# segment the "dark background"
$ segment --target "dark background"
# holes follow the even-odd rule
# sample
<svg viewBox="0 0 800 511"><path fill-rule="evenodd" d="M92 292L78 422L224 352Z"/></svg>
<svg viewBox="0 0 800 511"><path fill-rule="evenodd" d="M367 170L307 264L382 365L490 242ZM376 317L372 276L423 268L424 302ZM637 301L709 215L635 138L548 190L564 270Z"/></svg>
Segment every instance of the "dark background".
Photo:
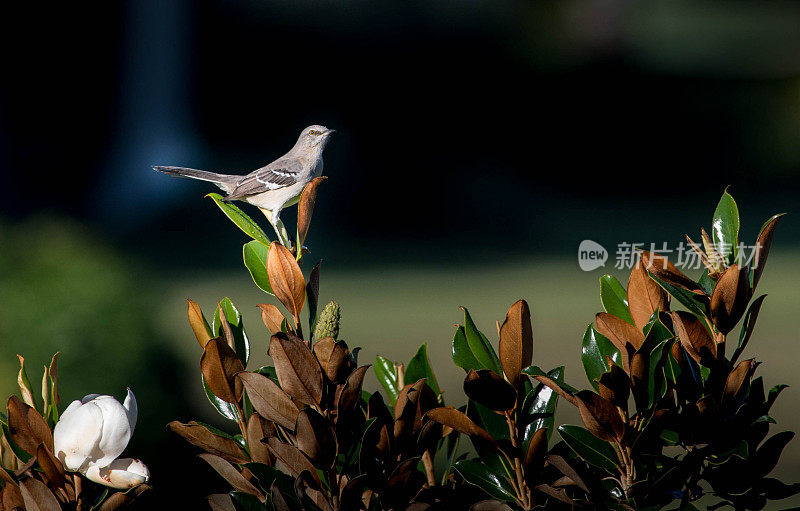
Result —
<svg viewBox="0 0 800 511"><path fill-rule="evenodd" d="M152 164L176 165L245 174L285 153L305 125L319 123L338 130L325 154L326 181L319 195L311 240L330 267L357 268L361 264L476 264L503 254L570 255L585 238L613 244L647 232L652 240L675 240L708 220L719 195L728 184L749 218L748 237L771 212L797 211L800 174L800 6L797 2L521 1L153 1L3 6L0 52L0 252L3 256L0 329L8 352L27 350L43 360L62 341L71 347L63 377L75 370L72 399L103 385L104 378L87 376L100 361L137 382L159 405L133 443L158 475L157 488L167 496L167 472L186 498L197 499L221 484L197 463L175 472L194 451L169 440L161 425L175 417L187 421L198 408L179 396L198 390L182 353L136 341L162 335L146 317L158 308L158 282L175 273L191 278L241 266L240 235L202 195L213 190L206 184L172 179L149 170ZM108 331L128 335L136 349L122 358L108 355ZM52 314L65 307L86 313L68 333L54 326ZM795 246L799 227L792 214L780 228L783 246ZM66 278L54 294L49 275L86 264L85 272ZM97 309L75 305L91 300L102 308L108 327L97 325ZM78 293L91 284L116 294ZM96 331L95 344L80 341L88 327ZM46 272L34 262L46 257Z"/></svg>

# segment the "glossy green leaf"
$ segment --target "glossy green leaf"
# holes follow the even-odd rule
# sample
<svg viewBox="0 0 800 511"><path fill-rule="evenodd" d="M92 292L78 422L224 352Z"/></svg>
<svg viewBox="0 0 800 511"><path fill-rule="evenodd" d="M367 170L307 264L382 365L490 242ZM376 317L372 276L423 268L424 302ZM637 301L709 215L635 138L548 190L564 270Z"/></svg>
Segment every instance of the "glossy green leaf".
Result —
<svg viewBox="0 0 800 511"><path fill-rule="evenodd" d="M600 278L600 288L601 302L606 312L615 316L631 324L635 324L628 308L627 292L615 277L607 274Z"/></svg>
<svg viewBox="0 0 800 511"><path fill-rule="evenodd" d="M704 299L688 290L678 286L669 283L650 272L647 272L651 277L655 281L670 295L677 300L690 311L700 316L704 316L709 317L708 303Z"/></svg>
<svg viewBox="0 0 800 511"><path fill-rule="evenodd" d="M731 358L731 365L734 365L746 347L754 330L760 309L767 295L762 295L751 302L744 317L740 331L738 344Z"/></svg>
<svg viewBox="0 0 800 511"><path fill-rule="evenodd" d="M507 502L515 502L515 493L511 484L506 478L492 473L486 465L480 462L471 460L460 460L453 465L456 470L467 482L480 488L493 498Z"/></svg>
<svg viewBox="0 0 800 511"><path fill-rule="evenodd" d="M709 277L708 269L704 269L704 270L697 282L706 294L710 296L713 294L714 289L716 285L715 281Z"/></svg>
<svg viewBox="0 0 800 511"><path fill-rule="evenodd" d="M373 368L376 378L381 385L385 389L391 403L391 407L394 407L398 396L401 389L398 386L398 381L395 363L379 355L376 358Z"/></svg>
<svg viewBox="0 0 800 511"><path fill-rule="evenodd" d="M212 193L205 196L212 199L215 203L232 222L250 237L264 245L269 246L270 240L263 230L245 213L235 205L231 203L223 201L222 196L217 193Z"/></svg>
<svg viewBox="0 0 800 511"><path fill-rule="evenodd" d="M540 367L533 365L527 367L522 370L522 373L531 376L549 376L554 371L547 372L543 371ZM569 393L574 394L578 392L578 389L568 384L564 381L563 377L559 378L560 379L552 378L555 382L559 384L562 389Z"/></svg>
<svg viewBox="0 0 800 511"><path fill-rule="evenodd" d="M474 401L470 400L468 410L468 417L472 419L477 425L489 432L492 437L498 440L503 439L510 439L508 425L504 416Z"/></svg>
<svg viewBox="0 0 800 511"><path fill-rule="evenodd" d="M438 396L441 392L437 381L429 360L427 349L427 344L422 344L415 355L409 362L405 371L405 379L407 383L413 383L423 378L427 378L426 383L434 392Z"/></svg>
<svg viewBox="0 0 800 511"><path fill-rule="evenodd" d="M590 324L585 331L582 343L581 359L586 376L592 386L598 391L598 385L597 381L603 373L609 371L607 357L611 357L615 364L621 365L621 356L619 351L610 340L601 334Z"/></svg>
<svg viewBox="0 0 800 511"><path fill-rule="evenodd" d="M481 368L490 369L499 375L503 375L498 356L484 334L478 330L467 309L463 306L464 316L464 329L467 343L472 354L482 366Z"/></svg>
<svg viewBox="0 0 800 511"><path fill-rule="evenodd" d="M709 457L708 462L713 465L720 465L726 462L733 456L743 459L749 458L749 448L746 440L743 439L729 449L718 454L713 454Z"/></svg>
<svg viewBox="0 0 800 511"><path fill-rule="evenodd" d="M522 417L517 419L519 421L529 422L524 431L523 440L523 452L527 452L527 447L530 439L536 431L542 428L546 428L548 440L551 438L554 428L556 407L557 409L558 395L553 390L543 384L539 383L536 387L529 391L524 400L521 409ZM547 376L556 381L563 381L564 377L564 365L548 371Z"/></svg>
<svg viewBox="0 0 800 511"><path fill-rule="evenodd" d="M274 294L270 286L266 266L269 247L255 240L244 244L243 249L243 257L244 263L250 274L255 284L263 291L270 294Z"/></svg>
<svg viewBox="0 0 800 511"><path fill-rule="evenodd" d="M715 246L717 250L728 264L733 264L738 254L738 233L740 225L738 208L734 199L726 190L723 194L714 213L712 227L712 235Z"/></svg>
<svg viewBox="0 0 800 511"><path fill-rule="evenodd" d="M250 350L250 344L244 326L241 314L231 301L226 296L219 304L223 311L227 320L231 327L233 333L235 344L235 350L244 367L246 367L249 360ZM223 336L223 332L219 312L219 308L217 308L212 319L212 329L214 336L218 337Z"/></svg>
<svg viewBox="0 0 800 511"><path fill-rule="evenodd" d="M669 383L673 385L677 385L681 373L681 369L677 361L670 351L666 356L664 371L665 377Z"/></svg>
<svg viewBox="0 0 800 511"><path fill-rule="evenodd" d="M597 467L611 471L615 471L617 466L617 456L612 447L609 443L599 439L587 430L582 427L573 425L561 425L558 429L564 442L583 459L587 462Z"/></svg>
<svg viewBox="0 0 800 511"><path fill-rule="evenodd" d="M660 433L659 437L666 445L671 446L677 445L679 441L680 437L679 433L675 431L667 429L665 429Z"/></svg>
<svg viewBox="0 0 800 511"><path fill-rule="evenodd" d="M652 407L657 399L665 396L668 386L664 372L665 361L667 353L663 350L671 348L672 342L669 338L658 343L655 348L651 351L648 370L648 409Z"/></svg>
<svg viewBox="0 0 800 511"><path fill-rule="evenodd" d="M470 399L467 405L461 409L469 418L479 426L491 434L491 430L497 432L500 439L509 439L508 427L503 417L479 405ZM508 477L512 477L513 469L505 456L501 455L499 451L494 447L481 442L471 442L481 461L488 466L491 471L498 474L504 474Z"/></svg>
<svg viewBox="0 0 800 511"><path fill-rule="evenodd" d="M212 393L205 381L204 377L201 375L202 384L206 395L209 401L220 414L227 419L238 423L238 413L235 406L222 400Z"/></svg>
<svg viewBox="0 0 800 511"><path fill-rule="evenodd" d="M452 356L454 364L467 372L471 369L478 370L483 368L479 361L475 357L472 352L467 341L465 330L463 326L457 326L451 346L452 350Z"/></svg>

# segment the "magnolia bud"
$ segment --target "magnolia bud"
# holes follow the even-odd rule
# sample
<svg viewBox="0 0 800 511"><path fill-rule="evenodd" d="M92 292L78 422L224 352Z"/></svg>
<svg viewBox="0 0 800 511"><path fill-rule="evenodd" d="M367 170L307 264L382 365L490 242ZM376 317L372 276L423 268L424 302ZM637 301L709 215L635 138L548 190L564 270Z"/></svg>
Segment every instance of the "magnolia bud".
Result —
<svg viewBox="0 0 800 511"><path fill-rule="evenodd" d="M334 338L334 340L338 338L339 330L339 326L341 314L341 310L339 305L336 301L332 301L326 305L320 314L314 333L314 338L318 340L328 337Z"/></svg>

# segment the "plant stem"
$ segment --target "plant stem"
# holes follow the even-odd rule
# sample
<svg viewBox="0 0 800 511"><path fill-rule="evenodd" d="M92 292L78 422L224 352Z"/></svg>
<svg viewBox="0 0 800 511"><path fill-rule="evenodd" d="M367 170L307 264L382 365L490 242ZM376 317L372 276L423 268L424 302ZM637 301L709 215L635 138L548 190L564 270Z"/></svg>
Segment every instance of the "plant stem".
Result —
<svg viewBox="0 0 800 511"><path fill-rule="evenodd" d="M422 461L425 468L428 486L436 486L436 480L434 470L434 466L433 461L430 450L426 449L422 456Z"/></svg>
<svg viewBox="0 0 800 511"><path fill-rule="evenodd" d="M516 476L516 487L519 499L522 504L524 509L530 509L530 498L527 486L525 482L521 460L518 456L514 456L514 468ZM517 451L520 447L517 437L515 424L510 413L506 411L505 415L512 445Z"/></svg>

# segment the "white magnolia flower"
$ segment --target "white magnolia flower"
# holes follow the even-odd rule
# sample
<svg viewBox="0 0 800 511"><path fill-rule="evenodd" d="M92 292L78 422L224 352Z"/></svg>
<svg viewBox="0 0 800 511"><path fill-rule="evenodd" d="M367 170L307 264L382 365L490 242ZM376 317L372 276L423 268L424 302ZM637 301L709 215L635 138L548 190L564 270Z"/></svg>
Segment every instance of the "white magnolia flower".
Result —
<svg viewBox="0 0 800 511"><path fill-rule="evenodd" d="M117 459L126 447L132 435L136 423L138 410L134 393L129 389L123 405L112 396L92 394L71 403L63 413L54 429L54 444L55 454L69 471L83 473L88 479L107 486L122 489L132 488L149 480L149 471L141 461L130 459Z"/></svg>

